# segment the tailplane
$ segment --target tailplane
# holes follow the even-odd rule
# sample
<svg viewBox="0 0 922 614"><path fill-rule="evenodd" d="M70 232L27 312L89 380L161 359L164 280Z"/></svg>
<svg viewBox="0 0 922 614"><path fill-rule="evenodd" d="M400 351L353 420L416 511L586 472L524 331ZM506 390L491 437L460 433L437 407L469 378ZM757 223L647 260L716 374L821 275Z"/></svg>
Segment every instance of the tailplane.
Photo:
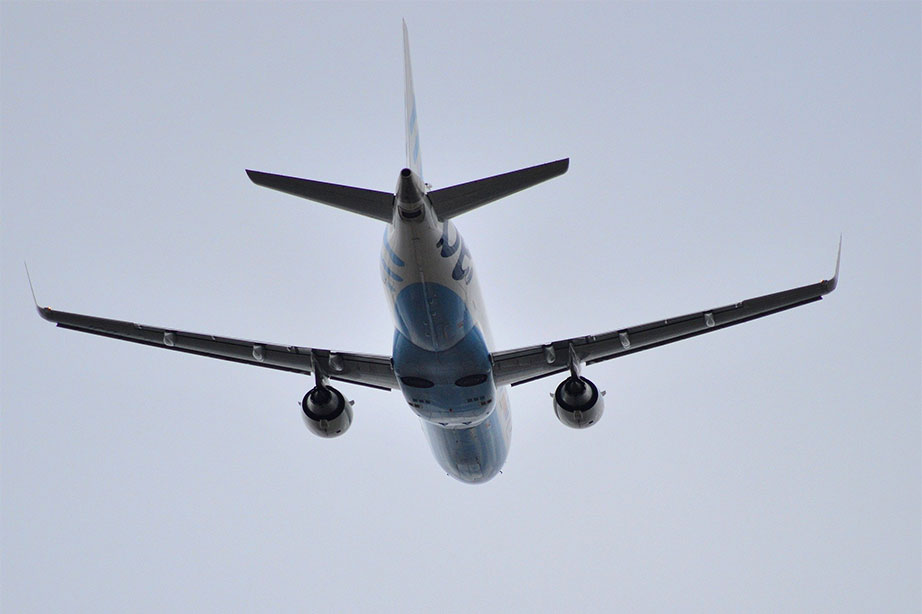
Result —
<svg viewBox="0 0 922 614"><path fill-rule="evenodd" d="M457 216L481 206L510 195L565 173L568 169L569 158L551 162L428 192L428 197L439 219L446 220Z"/></svg>
<svg viewBox="0 0 922 614"><path fill-rule="evenodd" d="M417 202L426 194L437 217L443 221L565 173L569 165L568 158L427 192L428 184L424 184L421 159L417 111L413 84L407 26L403 21L405 89L406 150L407 161L406 168L401 171L400 192L405 196L412 189L415 196L410 201ZM256 171L247 170L248 176L255 184L387 222L392 222L396 194Z"/></svg>
<svg viewBox="0 0 922 614"><path fill-rule="evenodd" d="M251 170L247 170L247 175L256 184L262 186L383 221L390 222L393 214L394 194L372 190L280 175Z"/></svg>

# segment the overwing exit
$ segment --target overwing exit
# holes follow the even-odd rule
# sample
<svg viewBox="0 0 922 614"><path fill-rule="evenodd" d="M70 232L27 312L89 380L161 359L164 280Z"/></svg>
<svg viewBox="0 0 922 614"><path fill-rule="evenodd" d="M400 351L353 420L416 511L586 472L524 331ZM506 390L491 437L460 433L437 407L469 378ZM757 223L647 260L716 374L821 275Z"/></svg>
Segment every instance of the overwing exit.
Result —
<svg viewBox="0 0 922 614"><path fill-rule="evenodd" d="M565 173L570 159L563 159L435 190L423 178L418 120L406 27L403 23L405 100L406 166L399 172L395 191L379 191L251 170L246 171L252 183L385 222L386 231L379 259L380 274L396 329L391 356L377 355L215 336L55 310L35 304L40 316L60 327L192 354L312 376L314 383L301 402L303 421L312 432L323 437L336 437L347 431L354 417L352 404L331 382L356 384L384 390L400 390L411 410L419 416L438 464L450 475L466 483L483 483L498 474L508 455L511 427L508 388L550 376L564 375L552 394L555 414L567 427L582 428L598 423L604 409L604 393L581 372L586 366L700 335L817 301L837 287L842 239L831 279L663 320L504 351L494 350L472 257L452 220L466 212Z"/></svg>

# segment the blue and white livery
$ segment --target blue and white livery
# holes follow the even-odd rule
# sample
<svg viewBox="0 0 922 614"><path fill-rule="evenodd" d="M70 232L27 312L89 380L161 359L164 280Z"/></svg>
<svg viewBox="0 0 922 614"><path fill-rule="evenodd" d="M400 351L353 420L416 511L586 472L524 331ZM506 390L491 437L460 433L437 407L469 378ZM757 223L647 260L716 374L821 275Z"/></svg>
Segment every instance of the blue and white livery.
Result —
<svg viewBox="0 0 922 614"><path fill-rule="evenodd" d="M37 307L40 316L65 328L203 356L310 375L315 382L301 402L303 421L317 435L333 438L346 432L353 419L352 403L330 382L344 382L388 390L399 389L413 412L419 417L437 462L448 474L465 483L484 483L500 472L509 452L511 425L508 388L558 373L564 376L552 395L554 412L563 424L576 428L589 427L599 421L604 408L604 393L580 373L584 366L706 333L818 300L836 288L839 266L831 279L679 317L500 352L494 350L473 259L452 219L473 209L567 172L568 158L433 191L423 180L417 109L413 87L407 32L404 22L406 165L400 172L395 192L384 192L248 170L249 178L256 184L386 222L379 268L395 324L392 356L343 352L296 345L283 345L181 331Z"/></svg>

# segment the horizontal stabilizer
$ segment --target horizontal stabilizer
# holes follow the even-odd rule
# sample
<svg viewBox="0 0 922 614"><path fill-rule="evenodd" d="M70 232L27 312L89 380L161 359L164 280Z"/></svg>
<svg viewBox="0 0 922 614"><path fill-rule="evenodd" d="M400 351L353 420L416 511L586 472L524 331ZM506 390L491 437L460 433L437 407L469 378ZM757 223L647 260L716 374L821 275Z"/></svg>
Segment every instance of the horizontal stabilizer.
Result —
<svg viewBox="0 0 922 614"><path fill-rule="evenodd" d="M439 219L446 220L489 203L563 174L568 170L569 158L522 169L429 192L428 197Z"/></svg>
<svg viewBox="0 0 922 614"><path fill-rule="evenodd" d="M255 184L331 206L388 222L392 220L394 204L394 194L372 190L310 180L249 170L246 170L248 176Z"/></svg>

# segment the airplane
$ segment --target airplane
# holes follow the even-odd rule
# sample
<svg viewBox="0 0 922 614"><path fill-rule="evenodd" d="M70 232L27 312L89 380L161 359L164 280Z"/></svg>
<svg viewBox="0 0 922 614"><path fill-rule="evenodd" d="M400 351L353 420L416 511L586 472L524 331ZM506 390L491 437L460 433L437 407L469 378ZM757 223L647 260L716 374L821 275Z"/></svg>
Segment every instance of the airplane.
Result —
<svg viewBox="0 0 922 614"><path fill-rule="evenodd" d="M452 220L462 214L565 173L570 163L568 158L435 190L424 181L407 28L403 22L406 160L393 193L247 170L250 181L258 185L379 220L386 225L380 257L380 273L395 325L391 357L214 336L54 310L34 302L40 316L59 327L197 355L313 376L314 385L301 399L302 418L311 433L328 438L343 435L353 422L353 404L330 381L356 384L389 391L400 390L413 412L419 417L435 459L446 473L464 483L484 483L500 473L510 448L511 422L509 388L550 376L564 375L552 396L555 415L565 425L579 429L597 424L604 411L604 392L582 374L582 367L708 333L819 300L837 287L841 254L841 236L834 275L831 279L669 319L503 351L495 352L471 255Z"/></svg>

